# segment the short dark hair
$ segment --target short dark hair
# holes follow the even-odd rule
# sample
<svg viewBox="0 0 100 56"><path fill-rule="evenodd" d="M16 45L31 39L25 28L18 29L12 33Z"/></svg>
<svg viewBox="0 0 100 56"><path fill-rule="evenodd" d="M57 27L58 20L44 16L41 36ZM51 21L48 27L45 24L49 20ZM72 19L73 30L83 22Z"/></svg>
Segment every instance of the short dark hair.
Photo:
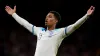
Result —
<svg viewBox="0 0 100 56"><path fill-rule="evenodd" d="M61 15L56 11L51 11L48 13L53 13L56 18L58 20L58 24L61 20Z"/></svg>

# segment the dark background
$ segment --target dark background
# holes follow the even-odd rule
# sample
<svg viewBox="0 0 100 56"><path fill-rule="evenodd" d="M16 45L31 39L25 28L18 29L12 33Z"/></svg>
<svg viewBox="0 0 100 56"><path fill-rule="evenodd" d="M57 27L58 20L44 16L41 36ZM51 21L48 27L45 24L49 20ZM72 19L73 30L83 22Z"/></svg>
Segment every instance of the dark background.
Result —
<svg viewBox="0 0 100 56"><path fill-rule="evenodd" d="M69 36L63 40L63 41L60 47L59 47L57 56L100 56L100 40L99 31L100 29L99 24L100 20L99 22L100 14L99 16L100 10L99 1L97 0L0 0L0 50L1 52L0 56L4 56L2 54L4 53L5 56L34 56L36 46L36 42L37 40L36 36L32 35L32 33L31 33L22 26L17 23L11 16L7 14L5 10L5 6L8 5L13 8L15 4L17 9L16 13L20 16L24 18L24 19L37 26L45 27L44 24L45 17L49 11L54 10L60 13L62 18L61 22L57 26L58 28L67 26L75 22L83 16L84 16L91 5L95 6L96 7L93 15L91 15L89 19L78 29ZM1 51L2 50L3 48L3 51Z"/></svg>

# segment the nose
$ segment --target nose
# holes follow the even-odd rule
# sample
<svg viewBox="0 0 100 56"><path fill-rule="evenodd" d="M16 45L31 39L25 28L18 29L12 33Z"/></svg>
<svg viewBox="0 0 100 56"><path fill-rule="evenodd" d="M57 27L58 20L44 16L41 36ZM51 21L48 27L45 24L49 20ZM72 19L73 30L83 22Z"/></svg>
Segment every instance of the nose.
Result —
<svg viewBox="0 0 100 56"><path fill-rule="evenodd" d="M48 18L46 18L45 21L48 21Z"/></svg>

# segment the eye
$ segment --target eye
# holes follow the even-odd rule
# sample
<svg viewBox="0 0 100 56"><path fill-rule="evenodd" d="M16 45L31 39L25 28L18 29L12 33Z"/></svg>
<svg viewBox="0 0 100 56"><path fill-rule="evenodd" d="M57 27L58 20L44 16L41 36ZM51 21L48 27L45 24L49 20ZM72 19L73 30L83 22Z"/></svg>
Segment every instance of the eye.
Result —
<svg viewBox="0 0 100 56"><path fill-rule="evenodd" d="M52 18L51 14L50 16L49 14L49 18Z"/></svg>

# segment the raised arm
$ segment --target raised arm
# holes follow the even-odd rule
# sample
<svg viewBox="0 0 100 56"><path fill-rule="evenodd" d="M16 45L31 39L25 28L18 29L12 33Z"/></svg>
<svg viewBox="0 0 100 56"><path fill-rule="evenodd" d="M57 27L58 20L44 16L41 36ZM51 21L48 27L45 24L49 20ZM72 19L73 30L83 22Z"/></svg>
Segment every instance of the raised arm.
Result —
<svg viewBox="0 0 100 56"><path fill-rule="evenodd" d="M31 32L32 32L32 28L34 26L27 21L16 14L16 7L15 5L13 10L11 7L7 6L5 8L6 12L14 18L19 24L23 26Z"/></svg>
<svg viewBox="0 0 100 56"><path fill-rule="evenodd" d="M70 34L81 26L87 19L87 17L88 19L90 15L93 14L93 13L95 9L95 7L91 6L88 10L86 14L81 18L74 23L74 24L70 25L66 28L67 30L66 29L68 36Z"/></svg>

